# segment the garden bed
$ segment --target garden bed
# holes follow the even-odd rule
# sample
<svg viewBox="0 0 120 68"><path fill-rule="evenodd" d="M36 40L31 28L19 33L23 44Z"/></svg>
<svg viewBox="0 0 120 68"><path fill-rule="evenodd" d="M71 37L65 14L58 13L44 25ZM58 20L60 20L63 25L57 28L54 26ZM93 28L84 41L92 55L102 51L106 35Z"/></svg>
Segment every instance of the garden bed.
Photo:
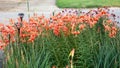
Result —
<svg viewBox="0 0 120 68"><path fill-rule="evenodd" d="M39 15L35 14L31 17L30 17L28 21L22 19L24 15L23 14L19 14L20 16L21 17L16 20L18 21L16 24L15 20L11 19L10 20L10 24L6 25L2 24L0 24L1 38L0 43L0 49L5 51L4 52L5 56L4 66L7 68L101 68L116 68L120 66L120 44L120 28L118 27L117 26L117 22L113 19L117 17L115 15L108 12L110 10L107 8L100 8L95 10L91 10L88 12L82 12L75 10L64 10L60 12L54 14L48 18L47 19L44 15L40 16L37 16Z"/></svg>

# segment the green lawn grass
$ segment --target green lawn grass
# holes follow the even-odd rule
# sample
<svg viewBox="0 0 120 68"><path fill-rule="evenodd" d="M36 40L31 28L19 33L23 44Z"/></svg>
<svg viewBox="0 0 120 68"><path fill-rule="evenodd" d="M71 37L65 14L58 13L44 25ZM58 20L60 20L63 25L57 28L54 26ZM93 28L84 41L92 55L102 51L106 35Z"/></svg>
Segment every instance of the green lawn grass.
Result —
<svg viewBox="0 0 120 68"><path fill-rule="evenodd" d="M56 5L60 8L89 8L100 7L107 6L112 7L110 6L116 7L120 7L120 0L57 0L56 3Z"/></svg>

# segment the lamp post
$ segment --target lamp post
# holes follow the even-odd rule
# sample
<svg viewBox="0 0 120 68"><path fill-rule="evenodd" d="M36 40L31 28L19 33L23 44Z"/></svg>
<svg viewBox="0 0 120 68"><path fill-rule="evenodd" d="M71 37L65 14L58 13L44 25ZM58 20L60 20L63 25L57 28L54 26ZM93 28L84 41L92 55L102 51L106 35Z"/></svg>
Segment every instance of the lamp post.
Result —
<svg viewBox="0 0 120 68"><path fill-rule="evenodd" d="M16 28L17 28L19 31L22 26L22 23L24 15L24 13L19 13L18 15L20 18L20 22L15 23Z"/></svg>
<svg viewBox="0 0 120 68"><path fill-rule="evenodd" d="M18 33L18 39L17 42L19 46L20 40L20 30L23 24L22 23L24 15L24 13L19 13L18 15L20 18L20 22L15 23L16 28Z"/></svg>
<svg viewBox="0 0 120 68"><path fill-rule="evenodd" d="M19 13L18 16L20 17L21 23L23 21L24 13Z"/></svg>

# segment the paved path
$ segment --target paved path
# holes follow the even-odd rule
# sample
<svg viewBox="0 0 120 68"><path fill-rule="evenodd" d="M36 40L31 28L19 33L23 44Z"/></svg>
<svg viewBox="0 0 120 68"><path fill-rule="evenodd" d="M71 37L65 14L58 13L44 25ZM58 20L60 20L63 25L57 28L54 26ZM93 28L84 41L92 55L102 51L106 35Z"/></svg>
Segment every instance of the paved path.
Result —
<svg viewBox="0 0 120 68"><path fill-rule="evenodd" d="M22 2L22 0L0 0L0 11L8 11L13 8L15 8L15 7L20 5Z"/></svg>
<svg viewBox="0 0 120 68"><path fill-rule="evenodd" d="M29 3L30 9L29 7L30 12L53 12L53 11L58 9L55 4L55 0L30 0ZM22 11L27 12L28 11L27 8L26 2L27 3L26 1L24 2L19 6L15 8L10 10L11 11Z"/></svg>

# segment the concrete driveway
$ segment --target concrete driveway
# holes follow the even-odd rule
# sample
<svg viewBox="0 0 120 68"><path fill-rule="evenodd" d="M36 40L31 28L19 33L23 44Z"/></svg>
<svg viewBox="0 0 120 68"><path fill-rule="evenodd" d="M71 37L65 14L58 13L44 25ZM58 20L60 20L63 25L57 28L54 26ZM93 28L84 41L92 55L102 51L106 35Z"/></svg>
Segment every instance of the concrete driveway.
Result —
<svg viewBox="0 0 120 68"><path fill-rule="evenodd" d="M2 12L7 11L9 11L11 9L16 8L16 6L18 6L24 1L20 0L0 0L0 11L4 11Z"/></svg>

